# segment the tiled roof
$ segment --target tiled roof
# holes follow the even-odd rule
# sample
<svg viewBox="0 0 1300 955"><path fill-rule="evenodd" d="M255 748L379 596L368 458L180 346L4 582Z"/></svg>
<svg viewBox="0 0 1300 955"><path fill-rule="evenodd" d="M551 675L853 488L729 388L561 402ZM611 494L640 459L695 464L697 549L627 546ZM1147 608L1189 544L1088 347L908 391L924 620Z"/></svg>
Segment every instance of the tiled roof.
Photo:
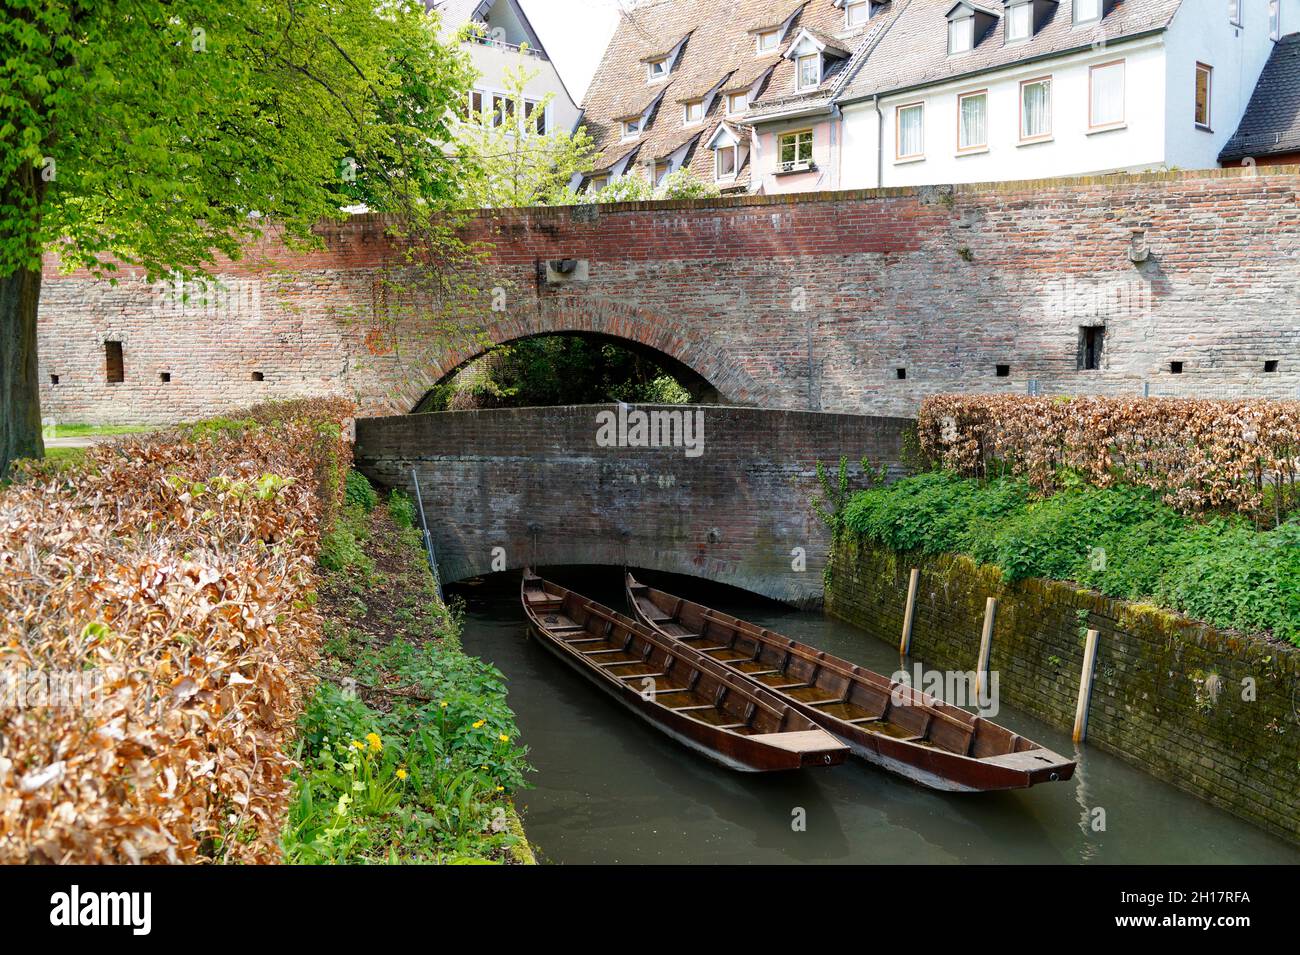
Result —
<svg viewBox="0 0 1300 955"><path fill-rule="evenodd" d="M1238 161L1246 157L1300 151L1300 32L1284 37L1277 43L1261 75L1241 123L1219 157L1221 162Z"/></svg>
<svg viewBox="0 0 1300 955"><path fill-rule="evenodd" d="M1001 16L972 52L948 56L946 17L955 0L893 0L902 8L879 44L863 62L842 91L841 99L845 101L942 81L1013 64L1020 61L1102 43L1110 43L1167 27L1183 0L1119 0L1101 23L1092 28L1074 27L1070 2L1059 2L1048 20L1029 41L1007 45L1004 40L1006 16ZM990 4L1000 11L1001 4Z"/></svg>
<svg viewBox="0 0 1300 955"><path fill-rule="evenodd" d="M725 79L728 92L748 88L770 69L772 74L750 106L758 112L766 101L792 95L795 65L780 55L803 27L815 32L821 40L849 52L856 49L869 29L902 0L895 0L868 23L846 30L844 10L831 0L663 0L623 9L618 27L591 82L583 106L585 124L599 151L592 167L604 170L638 146L637 162L663 157L698 136L686 166L697 179L713 180L713 153L700 145L709 140L725 113L726 96L715 96L703 123L686 127L681 101L705 95ZM664 87L664 83L648 83L644 58L667 52L685 35L690 34L673 68L668 88L651 121L638 139L622 143L620 119L648 102ZM757 56L754 29L781 25L797 10L797 15L779 50ZM821 87L811 95L828 92L852 60L842 57L831 61ZM736 180L739 187L748 184L748 162Z"/></svg>

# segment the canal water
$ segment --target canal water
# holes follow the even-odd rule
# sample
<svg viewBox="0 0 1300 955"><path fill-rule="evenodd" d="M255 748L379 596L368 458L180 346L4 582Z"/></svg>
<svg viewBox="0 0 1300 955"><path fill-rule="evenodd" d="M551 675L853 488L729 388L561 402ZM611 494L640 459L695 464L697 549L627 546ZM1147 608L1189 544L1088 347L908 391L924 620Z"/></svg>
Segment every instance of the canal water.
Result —
<svg viewBox="0 0 1300 955"><path fill-rule="evenodd" d="M1083 748L1073 780L1016 792L952 794L929 791L851 757L842 766L791 773L745 774L725 770L689 752L628 711L526 637L517 574L501 574L449 589L465 599L464 644L468 651L495 664L508 678L509 698L535 771L516 801L541 861L553 863L1298 863L1300 851L1094 748ZM636 572L646 582L767 627L888 675L899 668L897 649L845 623L694 578ZM625 613L620 571L609 567L545 568L545 575ZM1076 752L1069 735L1003 705L996 721L1062 754ZM1092 827L1104 810L1104 832Z"/></svg>

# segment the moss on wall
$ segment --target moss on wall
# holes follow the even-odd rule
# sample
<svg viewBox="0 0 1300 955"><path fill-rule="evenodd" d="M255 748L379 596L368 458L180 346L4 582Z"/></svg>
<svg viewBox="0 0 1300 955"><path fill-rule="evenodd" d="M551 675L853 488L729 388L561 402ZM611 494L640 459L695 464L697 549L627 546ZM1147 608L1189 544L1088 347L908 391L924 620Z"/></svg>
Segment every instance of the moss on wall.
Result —
<svg viewBox="0 0 1300 955"><path fill-rule="evenodd" d="M827 612L894 643L901 633L909 570L921 569L911 651L933 668L969 671L976 663L986 598L996 596L999 605L989 667L999 672L1001 700L1068 731L1073 726L1086 630L1097 629L1100 635L1087 742L1292 842L1300 842L1300 650L1261 638L1221 631L1155 607L1116 600L1060 582L1032 579L1005 585L998 570L952 554L934 557L898 553L846 536L834 545L826 593Z"/></svg>

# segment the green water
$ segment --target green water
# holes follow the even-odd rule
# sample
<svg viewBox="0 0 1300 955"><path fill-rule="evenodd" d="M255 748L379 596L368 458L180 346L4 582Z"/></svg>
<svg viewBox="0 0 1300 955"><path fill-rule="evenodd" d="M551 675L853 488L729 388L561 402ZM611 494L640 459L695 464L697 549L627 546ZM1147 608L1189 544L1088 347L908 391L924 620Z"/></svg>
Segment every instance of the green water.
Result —
<svg viewBox="0 0 1300 955"><path fill-rule="evenodd" d="M1299 850L1104 753L1084 747L1073 780L1014 793L937 794L852 758L841 767L776 774L742 774L728 771L690 753L627 711L526 637L516 575L500 575L450 589L466 599L465 647L497 665L509 679L509 697L536 773L517 799L530 840L539 847L541 861L555 863L1180 863L1300 863ZM758 623L878 671L892 674L899 665L896 649L851 626L814 613L803 613L705 581L636 571L641 580ZM554 580L625 612L620 569L583 567L542 569ZM1076 751L1068 735L1003 705L996 721L1067 756ZM1093 829L1097 809L1104 810L1105 832Z"/></svg>

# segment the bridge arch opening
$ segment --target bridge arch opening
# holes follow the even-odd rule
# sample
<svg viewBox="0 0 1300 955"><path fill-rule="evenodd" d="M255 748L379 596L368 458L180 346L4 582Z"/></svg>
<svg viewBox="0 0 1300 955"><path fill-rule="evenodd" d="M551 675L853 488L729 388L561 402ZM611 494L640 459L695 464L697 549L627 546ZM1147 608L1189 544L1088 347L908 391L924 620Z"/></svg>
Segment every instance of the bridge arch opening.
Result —
<svg viewBox="0 0 1300 955"><path fill-rule="evenodd" d="M631 403L726 403L717 387L696 369L672 355L633 339L589 331L557 331L521 336L496 343L448 370L416 403L413 413L490 408L555 406L623 401Z"/></svg>

